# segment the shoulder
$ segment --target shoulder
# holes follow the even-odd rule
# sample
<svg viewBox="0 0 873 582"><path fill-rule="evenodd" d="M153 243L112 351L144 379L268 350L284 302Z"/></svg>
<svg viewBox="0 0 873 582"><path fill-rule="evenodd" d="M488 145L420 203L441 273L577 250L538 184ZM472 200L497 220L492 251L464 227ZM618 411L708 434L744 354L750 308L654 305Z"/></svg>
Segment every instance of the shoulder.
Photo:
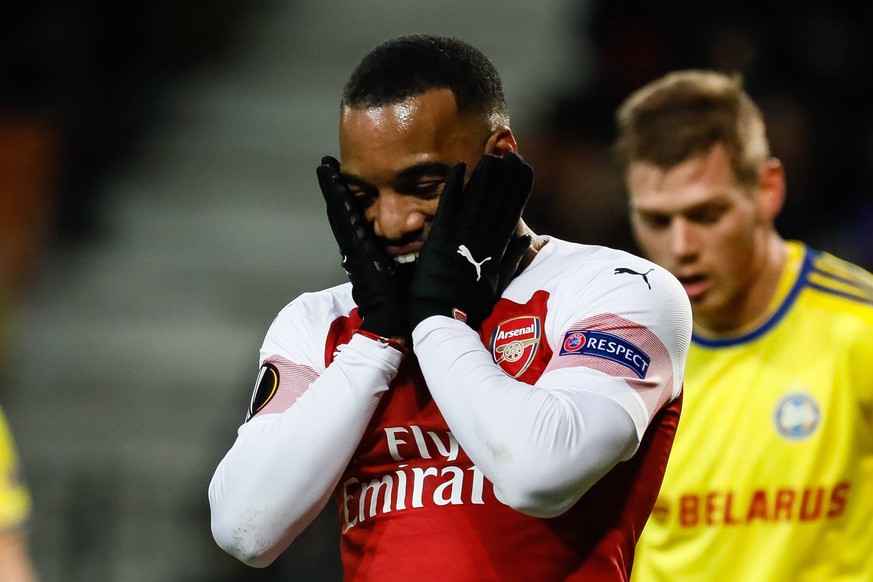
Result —
<svg viewBox="0 0 873 582"><path fill-rule="evenodd" d="M665 269L648 260L630 253L608 247L576 244L552 238L541 252L546 254L531 264L530 273L521 273L526 294L537 288L548 292L547 319L547 330L553 338L563 337L565 332L583 324L587 326L608 325L653 332L672 351L684 354L691 337L692 320L690 303L684 290L676 278Z"/></svg>
<svg viewBox="0 0 873 582"><path fill-rule="evenodd" d="M809 249L803 311L800 317L818 323L819 334L814 339L832 351L844 353L843 360L854 378L869 406L873 401L873 368L870 364L870 359L873 355L873 274L858 266L827 253Z"/></svg>
<svg viewBox="0 0 873 582"><path fill-rule="evenodd" d="M339 316L348 315L355 306L351 292L351 283L346 283L318 291L304 293L295 298L282 309L277 316L277 320L297 319L322 320L331 321Z"/></svg>
<svg viewBox="0 0 873 582"><path fill-rule="evenodd" d="M810 296L819 308L855 318L867 326L873 327L873 274L856 265L841 259L829 253L810 249L806 267L807 271L806 284Z"/></svg>
<svg viewBox="0 0 873 582"><path fill-rule="evenodd" d="M355 306L351 294L351 283L347 283L319 291L301 294L285 306L277 315L270 326L261 349L262 357L277 354L287 357L293 361L300 361L307 358L319 361L324 349L325 341L336 321L350 315Z"/></svg>
<svg viewBox="0 0 873 582"><path fill-rule="evenodd" d="M679 395L692 331L692 318L690 302L679 281L665 269L648 260L628 252L607 247L575 244L558 241L556 247L547 259L561 263L560 274L552 283L546 329L556 346L556 354L575 358L578 353L590 358L601 358L620 365L625 363L623 354L638 354L642 357L633 363L645 362L645 368L659 371L649 378L663 378L663 390L655 400L662 403ZM642 378L646 375L638 368L636 375ZM591 365L587 366L596 368L601 362Z"/></svg>
<svg viewBox="0 0 873 582"><path fill-rule="evenodd" d="M820 342L832 351L845 351L858 368L870 370L869 359L873 353L873 275L860 267L828 253L807 248L802 287L794 312L794 319L805 329L814 330L816 335L813 341Z"/></svg>
<svg viewBox="0 0 873 582"><path fill-rule="evenodd" d="M28 491L25 485L20 479L18 467L18 460L13 441L13 437L2 411L0 409L0 532L4 532L23 524L29 516L30 510L30 499Z"/></svg>
<svg viewBox="0 0 873 582"><path fill-rule="evenodd" d="M603 246L577 244L552 238L549 244L555 244L552 254L545 258L544 263L553 263L550 270L556 275L553 284L554 292L590 302L596 302L601 310L607 310L611 305L618 309L637 309L645 307L659 309L667 302L690 312L690 305L681 284L669 271L646 259L625 251Z"/></svg>
<svg viewBox="0 0 873 582"><path fill-rule="evenodd" d="M665 276L669 279L675 279L669 272L649 260L626 251L599 245L589 245L571 242L549 236L549 241L540 253L544 255L542 265L550 267L550 271L563 273L567 275L577 275L588 278L606 275L625 274L634 274L658 277Z"/></svg>

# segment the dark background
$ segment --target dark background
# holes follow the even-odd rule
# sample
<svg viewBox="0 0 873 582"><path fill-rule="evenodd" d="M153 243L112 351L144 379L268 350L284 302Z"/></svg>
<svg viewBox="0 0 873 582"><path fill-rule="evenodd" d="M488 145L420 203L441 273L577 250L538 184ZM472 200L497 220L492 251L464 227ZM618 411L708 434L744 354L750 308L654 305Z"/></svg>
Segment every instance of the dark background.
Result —
<svg viewBox="0 0 873 582"><path fill-rule="evenodd" d="M873 64L873 4L840 1L832 3L738 2L719 0L712 2L620 0L596 3L577 31L591 41L595 71L591 83L557 96L541 128L543 144L533 150L539 195L533 210L544 229L568 238L595 241L636 249L629 237L623 205L615 204L624 190L608 152L614 136L614 112L623 99L640 86L674 69L711 68L742 75L747 90L763 111L773 154L781 159L787 171L788 201L776 224L784 237L798 239L871 269L873 265Z"/></svg>

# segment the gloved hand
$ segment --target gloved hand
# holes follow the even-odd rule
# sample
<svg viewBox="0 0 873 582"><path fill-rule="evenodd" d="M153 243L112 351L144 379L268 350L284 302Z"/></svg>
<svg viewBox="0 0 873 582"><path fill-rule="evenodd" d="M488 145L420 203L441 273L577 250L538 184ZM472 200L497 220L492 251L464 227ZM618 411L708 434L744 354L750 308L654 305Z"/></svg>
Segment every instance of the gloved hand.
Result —
<svg viewBox="0 0 873 582"><path fill-rule="evenodd" d="M408 338L409 330L406 304L407 284L403 281L396 262L385 250L373 231L372 226L366 219L360 205L340 176L340 164L335 158L325 156L316 171L320 187L326 203L329 222L343 258L342 264L352 284L352 294L363 321L359 329L386 338Z"/></svg>
<svg viewBox="0 0 873 582"><path fill-rule="evenodd" d="M478 330L511 280L531 240L529 236L514 236L514 232L529 196L533 180L533 170L512 152L503 156L485 155L479 162L468 182L464 185L465 163L458 164L447 177L433 224L417 260L409 295L409 322L412 328L431 315L444 315L464 321L472 328Z"/></svg>

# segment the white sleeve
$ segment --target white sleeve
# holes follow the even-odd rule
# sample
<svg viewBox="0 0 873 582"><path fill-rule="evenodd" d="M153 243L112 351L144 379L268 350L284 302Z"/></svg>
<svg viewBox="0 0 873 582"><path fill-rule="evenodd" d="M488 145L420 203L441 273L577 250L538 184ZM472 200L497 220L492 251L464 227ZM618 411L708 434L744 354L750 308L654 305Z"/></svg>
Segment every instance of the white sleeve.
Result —
<svg viewBox="0 0 873 582"><path fill-rule="evenodd" d="M620 460L632 454L638 444L635 423L627 411L610 399L592 391L575 389L574 384L586 385L610 378L597 372L579 372L578 381L562 386L533 386L512 379L498 368L477 334L464 324L446 317L434 316L417 325L413 335L417 357L431 392L450 428L467 454L494 485L495 493L502 502L522 512L543 517L559 515L571 507L598 480Z"/></svg>
<svg viewBox="0 0 873 582"><path fill-rule="evenodd" d="M240 427L236 441L218 466L209 485L212 533L219 546L245 563L258 567L269 565L311 522L325 505L355 451L381 397L396 374L402 355L400 351L360 335L356 335L346 344L341 346L333 362L282 412L256 416Z"/></svg>
<svg viewBox="0 0 873 582"><path fill-rule="evenodd" d="M691 331L691 308L681 286L667 272L651 294L640 278L613 277L613 268L600 270L606 275L584 278L583 284L566 284L551 297L561 294L549 307L547 329L553 356L534 386L514 379L501 370L477 333L464 324L447 317L433 316L420 323L413 332L414 348L427 384L450 429L471 459L493 484L496 496L505 503L522 512L542 517L557 516L573 506L592 485L620 462L632 458L656 412L679 395ZM610 347L623 347L625 356L635 348L645 355L645 361L618 363ZM599 343L589 351L575 349L586 335ZM572 275L563 274L563 281L572 280Z"/></svg>

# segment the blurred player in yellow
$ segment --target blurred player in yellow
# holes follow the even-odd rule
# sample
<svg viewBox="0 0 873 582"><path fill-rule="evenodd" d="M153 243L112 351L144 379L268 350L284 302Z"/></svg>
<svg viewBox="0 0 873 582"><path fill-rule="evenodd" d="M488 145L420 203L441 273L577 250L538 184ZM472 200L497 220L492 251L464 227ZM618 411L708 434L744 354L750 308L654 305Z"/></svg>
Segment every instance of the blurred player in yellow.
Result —
<svg viewBox="0 0 873 582"><path fill-rule="evenodd" d="M18 464L11 434L4 415L0 410L0 582L29 582L37 580L28 553L23 528L29 515L31 501L27 491L19 479Z"/></svg>
<svg viewBox="0 0 873 582"><path fill-rule="evenodd" d="M873 276L863 269L799 242L783 240L773 225L786 197L782 163L771 157L762 115L736 78L709 71L679 71L652 82L629 97L618 110L619 137L615 147L625 174L633 232L644 253L679 277L692 303L694 334L686 370L683 414L656 507L642 534L633 568L634 581L872 581L873 573Z"/></svg>

